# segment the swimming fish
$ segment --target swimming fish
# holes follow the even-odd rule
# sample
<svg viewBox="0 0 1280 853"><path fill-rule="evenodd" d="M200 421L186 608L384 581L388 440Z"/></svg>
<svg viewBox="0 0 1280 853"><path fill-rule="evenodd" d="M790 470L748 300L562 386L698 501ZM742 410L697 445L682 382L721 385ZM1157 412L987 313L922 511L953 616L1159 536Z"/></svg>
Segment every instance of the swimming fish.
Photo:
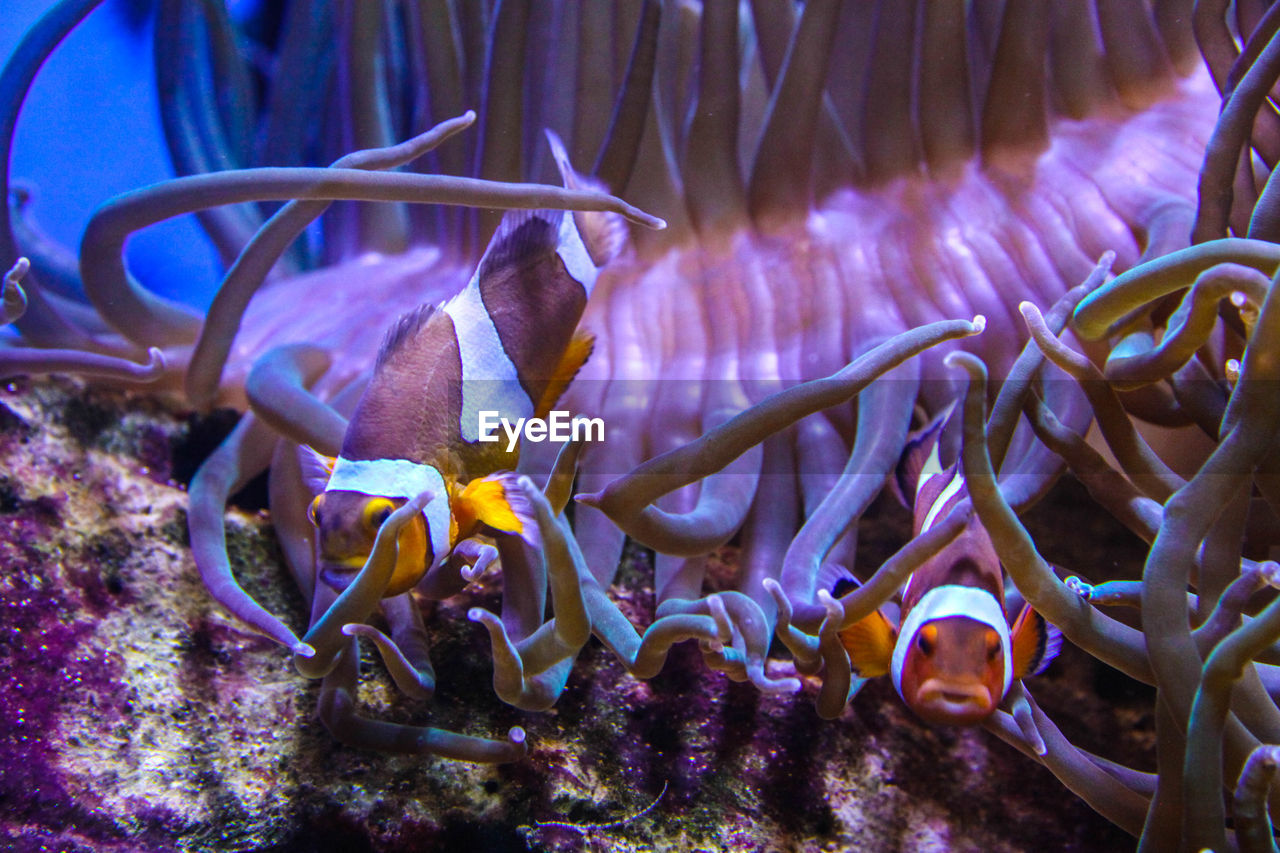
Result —
<svg viewBox="0 0 1280 853"><path fill-rule="evenodd" d="M1010 626L1004 610L1004 575L992 542L975 513L957 538L919 567L910 577L902 593L901 620L897 628L878 610L842 631L840 636L855 671L863 678L889 674L898 692L916 715L930 723L962 725L978 724L995 710L1015 680L1039 673L1054 659L1061 646L1061 633L1026 604ZM907 448L898 487L906 494L913 494L913 531L918 536L943 519L968 494L959 460L944 469L939 458L946 417L940 417Z"/></svg>
<svg viewBox="0 0 1280 853"><path fill-rule="evenodd" d="M318 531L319 577L337 589L345 588L367 560L379 528L394 509L426 490L431 500L399 534L397 563L384 596L402 594L455 553L474 563L476 574L494 553L471 538L479 534L512 533L537 548L537 529L532 510L515 483L519 447L481 433L481 411L515 424L519 418L544 418L592 351L593 337L576 329L601 267L619 252L626 226L613 214L537 210L508 212L502 221L468 285L440 307L424 306L402 317L385 338L368 385L354 411L338 457L332 459L312 451L303 455L304 472L317 495L308 510ZM568 171L565 182L584 187L586 180ZM563 170L569 167L555 139L552 147Z"/></svg>

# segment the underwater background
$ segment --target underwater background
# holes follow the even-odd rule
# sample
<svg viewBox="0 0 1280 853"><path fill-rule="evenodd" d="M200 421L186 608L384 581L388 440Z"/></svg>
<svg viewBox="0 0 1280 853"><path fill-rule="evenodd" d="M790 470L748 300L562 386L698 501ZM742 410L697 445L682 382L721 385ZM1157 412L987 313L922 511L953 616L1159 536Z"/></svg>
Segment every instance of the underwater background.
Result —
<svg viewBox="0 0 1280 853"><path fill-rule="evenodd" d="M1280 263L1268 178L1280 150L1274 89L1280 9L1264 1L1010 0L975 3L812 0L448 0L243 2L2 0L0 107L13 125L2 267L30 256L5 287L0 426L0 846L16 850L1114 850L1271 843L1267 799L1280 728L1271 622L1277 539L1272 277ZM324 631L337 592L318 560L304 445L336 457L389 327L420 302L440 303L468 284L506 209L555 206L604 212L623 247L602 263L582 319L596 346L561 403L612 424L609 441L582 454L557 561L502 552L502 567L472 580L467 567L370 605L353 631ZM902 499L900 463L929 421L954 411L953 453L1005 443L1004 498L974 496L946 524L986 524L1019 594L1065 633L1062 653L979 726L926 725L887 678L858 679L840 631L893 598L918 528ZM773 391L816 387L849 363L872 364L837 404L778 414ZM295 242L262 249L286 200L311 193ZM679 452L666 494L624 475L648 459ZM530 447L519 468L556 495L554 453ZM965 391L996 407L980 434L960 422ZM748 450L723 424L754 413L770 427ZM738 449L724 472L687 450L701 440ZM982 357L981 384L957 369L957 350ZM1132 426L1144 418L1181 431L1166 443ZM1205 662L1248 641L1239 671ZM48 59L16 52L25 33L47 41ZM582 636L546 652L557 618ZM70 34L58 42L35 23L49 11ZM891 363L874 360L902 340L914 349ZM334 163L334 181L302 172Z"/></svg>

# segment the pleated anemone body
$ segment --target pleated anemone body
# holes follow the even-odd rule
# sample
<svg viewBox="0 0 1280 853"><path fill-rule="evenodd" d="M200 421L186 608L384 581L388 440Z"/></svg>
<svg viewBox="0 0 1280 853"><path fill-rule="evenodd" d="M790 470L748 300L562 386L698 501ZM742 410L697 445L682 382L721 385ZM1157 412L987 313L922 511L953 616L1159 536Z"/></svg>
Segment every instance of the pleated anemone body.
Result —
<svg viewBox="0 0 1280 853"><path fill-rule="evenodd" d="M903 333L955 320L918 348L924 355L884 367L857 398L807 418L736 459L726 473L663 498L637 522L578 504L571 531L551 519L568 496L564 482L547 487L546 560L504 549L502 616L472 611L493 636L498 695L523 708L546 708L562 690L587 625L640 676L658 671L672 642L699 638L708 664L766 690L796 690L798 680L764 671L781 605L789 628L815 637L827 612L822 595L855 565L856 521L880 491L921 411L937 413L961 387L941 357L961 345L1003 377L1027 338L1019 303L1050 307L1112 251L1116 272L1188 244L1197 171L1219 102L1186 25L1189 4L1168 2L842 3L836 0L663 2L289 3L272 37L250 42L225 11L165 0L157 8L157 90L177 180L108 202L87 226L77 271L19 215L0 228L3 256L31 255L30 306L10 342L35 371L48 347L133 359L158 346L170 367L158 386L182 391L191 404L254 408L191 484L193 550L214 595L246 623L298 652L299 669L325 679L324 720L352 743L494 761L523 755L520 735L498 742L365 721L354 711L355 636L373 639L407 690L431 693L418 601L456 593L466 575L381 603L390 636L331 609L336 593L314 579L314 543L296 445L334 454L383 333L403 313L461 290L506 206L608 207L653 225L636 207L669 223L662 232L634 227L628 251L603 269L582 321L598 344L564 399L565 408L604 419L608 438L577 459L577 490L596 494L643 461L684 445L783 388L828 375ZM234 585L221 536L221 510L233 488L270 466L272 519L315 620L306 643ZM120 249L129 232L193 210L230 272L207 315L147 294L126 270ZM632 627L606 597L625 541L623 528L657 550L653 624ZM95 2L60 3L5 73L6 146L30 73ZM704 594L705 554L736 535L743 551L734 593ZM510 186L524 180L561 183L544 130L566 139L569 162L589 179L567 193ZM848 699L848 674L829 673L819 710L838 715ZM521 465L535 476L552 471L551 453L533 447ZM478 177L496 184L433 183L435 175ZM559 628L548 630L547 590Z"/></svg>

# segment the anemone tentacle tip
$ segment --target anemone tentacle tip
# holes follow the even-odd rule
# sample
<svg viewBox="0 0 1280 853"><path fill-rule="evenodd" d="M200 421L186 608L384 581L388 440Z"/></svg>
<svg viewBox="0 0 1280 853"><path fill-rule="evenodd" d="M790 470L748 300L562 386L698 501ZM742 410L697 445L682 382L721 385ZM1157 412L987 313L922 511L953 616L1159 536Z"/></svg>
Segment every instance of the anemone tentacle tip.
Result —
<svg viewBox="0 0 1280 853"><path fill-rule="evenodd" d="M20 279L24 277L29 270L30 266L30 262L28 258L20 255L5 276L6 279L15 283Z"/></svg>
<svg viewBox="0 0 1280 853"><path fill-rule="evenodd" d="M294 645L292 650L294 655L303 658L310 658L315 657L317 653L315 648L308 643L300 641Z"/></svg>
<svg viewBox="0 0 1280 853"><path fill-rule="evenodd" d="M510 741L515 744L521 744L525 743L527 736L525 730L519 726L513 726L509 731L508 736Z"/></svg>
<svg viewBox="0 0 1280 853"><path fill-rule="evenodd" d="M985 315L979 314L973 317L971 324L973 327L973 334L981 334L985 329L987 322Z"/></svg>
<svg viewBox="0 0 1280 853"><path fill-rule="evenodd" d="M1263 579L1268 585L1276 588L1280 588L1280 564L1272 560L1267 560L1259 563L1259 570Z"/></svg>

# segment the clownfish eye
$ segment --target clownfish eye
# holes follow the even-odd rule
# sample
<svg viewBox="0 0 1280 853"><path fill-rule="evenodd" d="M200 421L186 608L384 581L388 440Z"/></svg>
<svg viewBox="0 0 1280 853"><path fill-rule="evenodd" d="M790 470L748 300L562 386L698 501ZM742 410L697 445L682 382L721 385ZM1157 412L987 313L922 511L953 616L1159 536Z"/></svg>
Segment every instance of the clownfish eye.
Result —
<svg viewBox="0 0 1280 853"><path fill-rule="evenodd" d="M363 509L363 522L368 530L377 531L392 513L395 507L391 500L384 498L374 498L367 502Z"/></svg>
<svg viewBox="0 0 1280 853"><path fill-rule="evenodd" d="M320 513L324 500L324 494L322 493L315 498L308 507L307 516L309 521L318 528L320 525Z"/></svg>
<svg viewBox="0 0 1280 853"><path fill-rule="evenodd" d="M988 660L994 660L1001 654L1001 645L1000 638L994 630L988 629L985 633L985 639L986 653Z"/></svg>
<svg viewBox="0 0 1280 853"><path fill-rule="evenodd" d="M920 651L927 656L931 656L934 652L936 648L938 636L938 630L935 624L927 624L921 628L917 638L917 645Z"/></svg>

